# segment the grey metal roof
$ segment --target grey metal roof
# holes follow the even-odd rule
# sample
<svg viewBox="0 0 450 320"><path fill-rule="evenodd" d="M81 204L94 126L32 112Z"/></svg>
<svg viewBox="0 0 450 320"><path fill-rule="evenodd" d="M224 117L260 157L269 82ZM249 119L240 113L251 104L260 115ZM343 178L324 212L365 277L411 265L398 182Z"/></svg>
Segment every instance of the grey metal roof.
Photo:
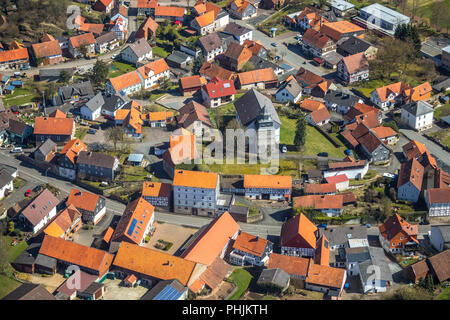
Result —
<svg viewBox="0 0 450 320"><path fill-rule="evenodd" d="M74 72L73 68L61 68L59 69L40 69L39 72L39 77L41 78L56 77L60 77L60 75L62 71L66 71L69 75L71 77L73 76Z"/></svg>
<svg viewBox="0 0 450 320"><path fill-rule="evenodd" d="M340 225L342 226L337 226L325 228L319 228L319 237L325 235L329 242L331 246L344 244L350 239L367 239L367 228L364 226L350 226Z"/></svg>
<svg viewBox="0 0 450 320"><path fill-rule="evenodd" d="M444 80L439 82L432 86L433 90L440 91L444 88L447 90L447 88L450 88L450 78L448 78Z"/></svg>
<svg viewBox="0 0 450 320"><path fill-rule="evenodd" d="M175 51L167 57L166 58L167 61L171 61L179 64L184 63L192 59L191 58L189 55L188 55L180 51Z"/></svg>
<svg viewBox="0 0 450 320"><path fill-rule="evenodd" d="M345 52L350 55L356 54L361 52L365 52L371 45L371 44L357 37L352 36L348 38L341 43L339 45L339 49Z"/></svg>
<svg viewBox="0 0 450 320"><path fill-rule="evenodd" d="M404 109L409 113L417 117L418 116L430 113L430 112L434 112L434 110L430 104L424 101L417 101L419 102L414 102L407 104L402 107Z"/></svg>
<svg viewBox="0 0 450 320"><path fill-rule="evenodd" d="M8 170L2 169L0 167L0 188L2 188L9 184L10 182L14 180L14 179L11 174Z"/></svg>
<svg viewBox="0 0 450 320"><path fill-rule="evenodd" d="M265 269L261 272L260 276L257 281L258 286L259 285L266 284L274 284L282 288L285 288L288 284L290 280L290 275L284 271L278 268L273 268L275 269Z"/></svg>
<svg viewBox="0 0 450 320"><path fill-rule="evenodd" d="M345 252L346 258L348 262L362 262L366 261L370 259L370 253L368 247L358 247L354 248L345 248Z"/></svg>
<svg viewBox="0 0 450 320"><path fill-rule="evenodd" d="M398 12L384 6L378 3L374 3L366 7L360 9L361 12L364 12L370 16L376 17L395 25L403 23L408 24L410 20L410 18Z"/></svg>
<svg viewBox="0 0 450 320"><path fill-rule="evenodd" d="M236 214L243 215L247 216L249 212L249 207L244 206L240 205L242 206L235 205L231 205L229 210L230 214Z"/></svg>
<svg viewBox="0 0 450 320"><path fill-rule="evenodd" d="M96 282L92 282L82 293L82 294L89 295L94 295L97 291L103 287L104 287L104 284Z"/></svg>
<svg viewBox="0 0 450 320"><path fill-rule="evenodd" d="M343 0L331 0L330 2L330 6L342 11L348 10L355 7L353 4Z"/></svg>
<svg viewBox="0 0 450 320"><path fill-rule="evenodd" d="M294 78L289 81L290 82L286 82L278 89L277 93L282 90L285 89L294 97L297 97L300 93L302 90L302 88L298 83L295 78Z"/></svg>
<svg viewBox="0 0 450 320"><path fill-rule="evenodd" d="M342 106L346 106L350 107L354 105L359 99L357 96L340 91L332 90L328 90L324 98L325 101L333 104L337 104Z"/></svg>
<svg viewBox="0 0 450 320"><path fill-rule="evenodd" d="M392 282L392 274L388 264L388 259L385 254L383 249L378 247L369 247L370 259L359 264L360 274L363 282L367 282L368 278L375 274L379 275L379 280L389 281ZM377 271L375 270L379 270L379 274Z"/></svg>
<svg viewBox="0 0 450 320"><path fill-rule="evenodd" d="M35 266L42 266L50 269L54 269L56 268L57 260L54 258L40 254L38 254L35 261Z"/></svg>
<svg viewBox="0 0 450 320"><path fill-rule="evenodd" d="M222 32L218 31L220 32L216 32L219 37L221 40L224 52L227 49L230 43L235 41L234 37L232 35Z"/></svg>
<svg viewBox="0 0 450 320"><path fill-rule="evenodd" d="M114 31L110 31L110 32L105 33L96 38L95 40L97 44L107 43L117 39L117 36L115 32Z"/></svg>
<svg viewBox="0 0 450 320"><path fill-rule="evenodd" d="M16 258L12 263L13 264L29 265L33 265L38 254L40 249L41 243L31 243L29 247Z"/></svg>
<svg viewBox="0 0 450 320"><path fill-rule="evenodd" d="M450 45L449 45L444 48L442 50L448 53L450 53Z"/></svg>
<svg viewBox="0 0 450 320"><path fill-rule="evenodd" d="M322 56L322 59L326 62L332 65L337 65L337 63L344 57L338 53L334 51L332 51Z"/></svg>
<svg viewBox="0 0 450 320"><path fill-rule="evenodd" d="M127 161L132 162L136 162L141 163L143 159L144 155L145 154L130 154Z"/></svg>
<svg viewBox="0 0 450 320"><path fill-rule="evenodd" d="M247 125L256 120L259 115L263 113L265 107L271 115L273 120L281 125L281 122L271 100L267 97L253 88L246 93L233 103L240 120L243 125Z"/></svg>
<svg viewBox="0 0 450 320"><path fill-rule="evenodd" d="M105 102L104 100L101 92L98 93L85 104L85 106L88 108L93 112L94 112L99 109L103 106Z"/></svg>
<svg viewBox="0 0 450 320"><path fill-rule="evenodd" d="M441 117L441 120L446 123L450 125L450 114L449 116Z"/></svg>

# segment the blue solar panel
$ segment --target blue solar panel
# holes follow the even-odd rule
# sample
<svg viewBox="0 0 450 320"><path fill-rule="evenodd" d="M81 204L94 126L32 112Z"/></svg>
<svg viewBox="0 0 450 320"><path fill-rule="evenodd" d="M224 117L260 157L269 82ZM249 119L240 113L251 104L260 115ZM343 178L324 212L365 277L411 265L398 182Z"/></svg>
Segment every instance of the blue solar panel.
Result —
<svg viewBox="0 0 450 320"><path fill-rule="evenodd" d="M131 236L133 232L136 225L137 221L136 219L133 219L127 233L130 237Z"/></svg>
<svg viewBox="0 0 450 320"><path fill-rule="evenodd" d="M182 294L183 293L178 291L170 285L167 285L164 289L153 298L153 300L177 300Z"/></svg>

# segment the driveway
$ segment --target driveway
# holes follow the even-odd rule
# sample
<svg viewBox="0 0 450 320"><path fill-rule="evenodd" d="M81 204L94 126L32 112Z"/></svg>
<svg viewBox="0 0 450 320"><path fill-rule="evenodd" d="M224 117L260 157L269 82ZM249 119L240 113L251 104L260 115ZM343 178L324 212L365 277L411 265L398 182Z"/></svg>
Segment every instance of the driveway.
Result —
<svg viewBox="0 0 450 320"><path fill-rule="evenodd" d="M158 103L168 108L175 109L173 110L178 110L186 104L192 100L195 100L193 96L191 95L182 96L178 91L174 92L171 92L166 94L166 95L161 98L157 100ZM200 101L196 101L200 103L202 102Z"/></svg>

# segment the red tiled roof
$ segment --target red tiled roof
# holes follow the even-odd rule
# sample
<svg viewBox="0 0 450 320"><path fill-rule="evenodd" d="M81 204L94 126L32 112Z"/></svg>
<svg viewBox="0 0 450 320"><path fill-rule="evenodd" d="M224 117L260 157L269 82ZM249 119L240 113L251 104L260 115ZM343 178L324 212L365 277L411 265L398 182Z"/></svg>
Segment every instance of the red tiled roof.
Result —
<svg viewBox="0 0 450 320"><path fill-rule="evenodd" d="M342 175L330 176L332 177L327 177L326 180L329 183L340 183L344 182L349 181L349 180L346 174L340 174Z"/></svg>
<svg viewBox="0 0 450 320"><path fill-rule="evenodd" d="M26 48L19 48L21 49L16 49L10 50L0 51L0 63L8 62L11 61L24 60L29 58L28 51Z"/></svg>
<svg viewBox="0 0 450 320"><path fill-rule="evenodd" d="M238 74L239 83L242 85L255 84L253 83L268 82L277 81L277 78L272 68L265 68L265 69L251 70L253 71L243 72Z"/></svg>
<svg viewBox="0 0 450 320"><path fill-rule="evenodd" d="M328 266L324 265L320 265L311 263L308 270L308 275L306 279L306 283L335 288L339 288L339 289L343 286L346 273L346 270L341 268L335 268Z"/></svg>
<svg viewBox="0 0 450 320"><path fill-rule="evenodd" d="M300 257L288 256L275 253L270 254L269 262L267 268L270 269L278 268L282 270L291 275L294 275L306 277L308 273L308 268L311 263L310 259L302 258Z"/></svg>
<svg viewBox="0 0 450 320"><path fill-rule="evenodd" d="M85 210L90 212L94 212L100 197L98 195L85 191L81 191L77 189L73 188L72 188L70 193L67 199L66 204L75 206L78 209Z"/></svg>
<svg viewBox="0 0 450 320"><path fill-rule="evenodd" d="M62 51L60 46L58 40L54 40L52 41L48 41L40 43L36 43L32 45L33 50L37 58L43 58L51 56L61 55Z"/></svg>
<svg viewBox="0 0 450 320"><path fill-rule="evenodd" d="M423 166L414 158L406 162L402 163L399 174L397 186L398 188L409 182L410 182L420 191L422 188L422 184L424 172Z"/></svg>
<svg viewBox="0 0 450 320"><path fill-rule="evenodd" d="M85 44L93 44L95 43L95 39L93 33L87 33L83 34L75 36L69 38L69 41L73 47L74 48L78 48L80 45Z"/></svg>
<svg viewBox="0 0 450 320"><path fill-rule="evenodd" d="M64 118L40 117L36 117L35 121L34 130L34 134L47 135L66 135L71 136L73 132L74 124L74 118Z"/></svg>
<svg viewBox="0 0 450 320"><path fill-rule="evenodd" d="M336 184L334 183L327 183L323 184L305 184L305 186L304 190L305 194L318 194L335 193L336 191Z"/></svg>
<svg viewBox="0 0 450 320"><path fill-rule="evenodd" d="M426 192L428 196L428 202L431 204L446 204L450 203L450 188L446 187L448 188L430 188L426 190Z"/></svg>
<svg viewBox="0 0 450 320"><path fill-rule="evenodd" d="M224 81L216 79L213 79L211 82L203 86L203 88L210 98L211 99L217 98L220 97L224 97L236 94L236 90L234 84L232 80L228 80Z"/></svg>
<svg viewBox="0 0 450 320"><path fill-rule="evenodd" d="M383 224L379 226L380 233L387 239L391 239L396 236L399 232L403 232L409 236L416 237L418 233L418 225L412 225L407 222L397 214L394 214L388 218Z"/></svg>
<svg viewBox="0 0 450 320"><path fill-rule="evenodd" d="M281 231L281 246L300 247L309 248L315 248L316 242L316 238L315 233L317 230L317 228L304 214L300 213L300 214L286 221L283 225Z"/></svg>
<svg viewBox="0 0 450 320"><path fill-rule="evenodd" d="M321 33L310 28L308 28L304 34L303 37L303 42L311 45L317 48L323 49L327 44L330 41L332 41L329 37Z"/></svg>
<svg viewBox="0 0 450 320"><path fill-rule="evenodd" d="M268 243L268 240L253 235L245 232L241 232L236 239L233 245L233 248L241 251L249 253L258 257L262 257L263 254Z"/></svg>

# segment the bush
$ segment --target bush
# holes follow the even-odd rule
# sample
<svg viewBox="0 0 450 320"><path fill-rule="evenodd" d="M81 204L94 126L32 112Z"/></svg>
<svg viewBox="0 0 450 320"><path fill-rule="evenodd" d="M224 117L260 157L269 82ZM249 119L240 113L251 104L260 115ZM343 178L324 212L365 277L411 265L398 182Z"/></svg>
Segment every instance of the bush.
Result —
<svg viewBox="0 0 450 320"><path fill-rule="evenodd" d="M144 240L146 244L147 243L150 241L150 237L148 236L146 236Z"/></svg>

